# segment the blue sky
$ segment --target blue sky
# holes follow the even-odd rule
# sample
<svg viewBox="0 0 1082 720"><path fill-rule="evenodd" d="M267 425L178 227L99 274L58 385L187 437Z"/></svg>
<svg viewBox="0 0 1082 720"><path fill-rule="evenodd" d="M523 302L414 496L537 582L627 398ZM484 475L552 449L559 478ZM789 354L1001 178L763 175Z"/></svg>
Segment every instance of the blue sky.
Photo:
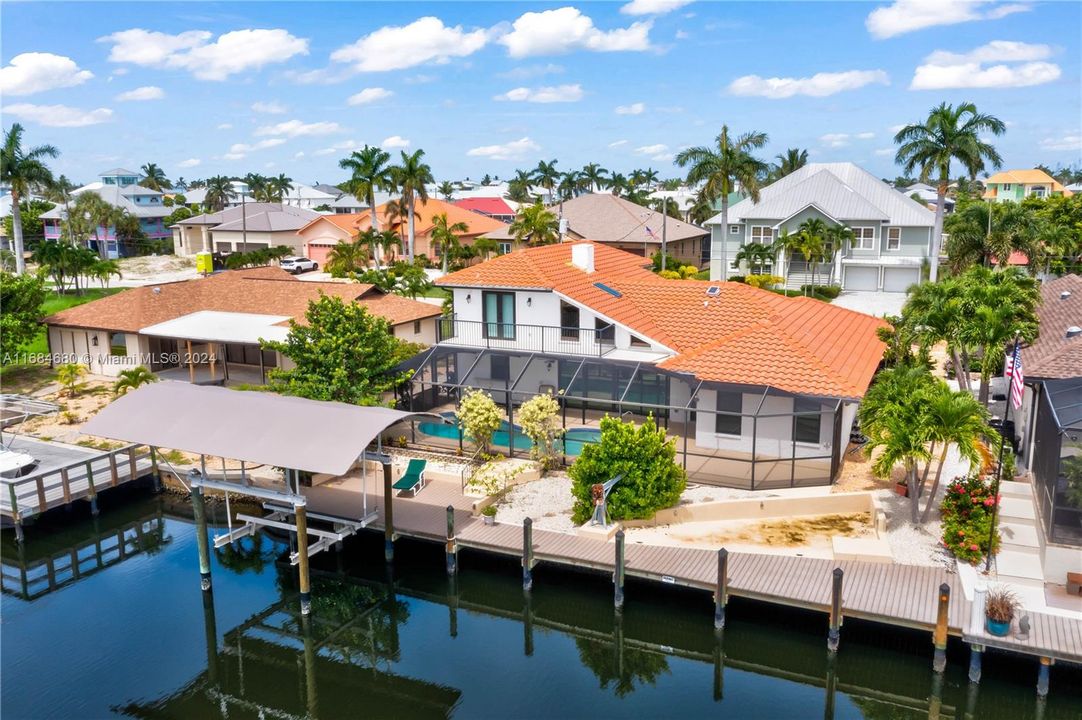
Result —
<svg viewBox="0 0 1082 720"><path fill-rule="evenodd" d="M53 169L81 182L108 168L158 162L172 178L253 172L286 174L300 182L337 182L345 177L336 164L353 147L379 143L391 150L423 148L438 180L510 174L554 157L564 170L592 161L619 172L652 165L664 178L679 175L670 158L683 147L710 142L724 122L735 132L757 129L769 133L768 159L790 147L807 148L816 161L851 160L882 176L895 176L891 137L897 126L921 119L934 104L967 100L1008 122L1007 135L995 141L1008 167L1079 163L1082 158L1082 3L955 2L918 0L871 3L756 3L637 0L607 3L42 3L3 3L0 90L4 126L20 121L29 144L54 143L62 152Z"/></svg>

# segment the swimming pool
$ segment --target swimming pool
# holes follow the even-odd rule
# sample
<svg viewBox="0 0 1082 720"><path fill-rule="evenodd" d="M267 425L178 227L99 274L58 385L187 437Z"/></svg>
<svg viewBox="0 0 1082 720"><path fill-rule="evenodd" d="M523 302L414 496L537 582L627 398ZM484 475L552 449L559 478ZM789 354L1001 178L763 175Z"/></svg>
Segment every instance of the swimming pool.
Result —
<svg viewBox="0 0 1082 720"><path fill-rule="evenodd" d="M564 454L568 456L572 456L576 457L580 455L585 444L592 443L596 443L600 441L600 429L583 427L581 428L571 428L567 430L563 438Z"/></svg>
<svg viewBox="0 0 1082 720"><path fill-rule="evenodd" d="M418 424L418 431L424 434L457 442L462 432L454 411L441 412L441 416L447 419L449 423L423 422ZM572 428L567 430L563 442L565 456L577 457L586 443L597 443L600 439L600 430L596 428ZM497 447L508 448L511 430L510 424L504 419L493 436L492 445ZM522 432L520 426L515 425L513 430L515 449L524 451L532 446L532 441Z"/></svg>

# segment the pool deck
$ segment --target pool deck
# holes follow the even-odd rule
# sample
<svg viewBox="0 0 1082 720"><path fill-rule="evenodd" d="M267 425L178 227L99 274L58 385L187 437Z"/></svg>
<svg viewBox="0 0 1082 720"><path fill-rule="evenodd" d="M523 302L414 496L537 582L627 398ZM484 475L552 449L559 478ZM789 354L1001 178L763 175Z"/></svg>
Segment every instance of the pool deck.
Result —
<svg viewBox="0 0 1082 720"><path fill-rule="evenodd" d="M950 589L946 632L974 646L994 648L1053 661L1082 663L1082 619L1029 611L1031 627L1028 639L991 637L982 629L971 629L972 601L967 599L958 576L941 568L734 552L728 555L728 595L823 612L830 612L833 570L843 570L842 615L892 626L934 632L941 585ZM463 496L456 482L435 478L414 496L395 496L393 535L446 544L452 552L467 550L523 558L524 527L502 523L489 526L471 512L475 500ZM719 552L701 549L630 544L626 546L625 573L631 577L716 592ZM614 542L578 534L532 529L532 562L613 574L616 563ZM358 506L359 487L322 485L304 490L312 510L325 514L352 516L352 511L342 514L343 502ZM382 485L369 481L368 508L380 508L379 516L368 528L384 530ZM447 537L447 507L454 508L454 536Z"/></svg>

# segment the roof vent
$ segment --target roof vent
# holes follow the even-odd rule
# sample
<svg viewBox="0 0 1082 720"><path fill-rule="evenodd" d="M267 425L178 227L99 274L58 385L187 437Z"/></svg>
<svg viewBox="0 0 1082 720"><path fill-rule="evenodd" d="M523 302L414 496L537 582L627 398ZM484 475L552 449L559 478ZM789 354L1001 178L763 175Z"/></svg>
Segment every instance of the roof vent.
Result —
<svg viewBox="0 0 1082 720"><path fill-rule="evenodd" d="M1067 328L1066 335L1066 339L1071 339L1077 337L1082 334L1082 327L1076 326L1071 326Z"/></svg>
<svg viewBox="0 0 1082 720"><path fill-rule="evenodd" d="M707 297L716 297L720 294L721 288L717 285L712 285L707 288L706 293Z"/></svg>
<svg viewBox="0 0 1082 720"><path fill-rule="evenodd" d="M1060 293L1060 300L1066 300L1071 297L1071 293L1069 290L1065 290Z"/></svg>
<svg viewBox="0 0 1082 720"><path fill-rule="evenodd" d="M161 288L157 286L156 286L152 288L152 292L156 295L161 293Z"/></svg>
<svg viewBox="0 0 1082 720"><path fill-rule="evenodd" d="M594 247L592 243L584 242L572 245L571 250L572 260L572 264L587 273L593 273L595 268L594 257Z"/></svg>

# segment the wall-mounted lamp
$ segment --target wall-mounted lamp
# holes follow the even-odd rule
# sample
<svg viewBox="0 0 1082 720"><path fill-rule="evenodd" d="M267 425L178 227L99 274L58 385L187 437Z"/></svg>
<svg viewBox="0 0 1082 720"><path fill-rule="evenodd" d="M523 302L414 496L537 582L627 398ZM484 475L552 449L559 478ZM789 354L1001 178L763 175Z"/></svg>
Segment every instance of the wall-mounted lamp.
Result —
<svg viewBox="0 0 1082 720"><path fill-rule="evenodd" d="M99 345L99 341L97 336L92 336L91 338L91 342L92 346L96 347Z"/></svg>
<svg viewBox="0 0 1082 720"><path fill-rule="evenodd" d="M472 296L471 294L467 294L466 296L466 300L467 304L468 304L472 302Z"/></svg>
<svg viewBox="0 0 1082 720"><path fill-rule="evenodd" d="M532 297L527 297L526 304L528 307L532 306Z"/></svg>

